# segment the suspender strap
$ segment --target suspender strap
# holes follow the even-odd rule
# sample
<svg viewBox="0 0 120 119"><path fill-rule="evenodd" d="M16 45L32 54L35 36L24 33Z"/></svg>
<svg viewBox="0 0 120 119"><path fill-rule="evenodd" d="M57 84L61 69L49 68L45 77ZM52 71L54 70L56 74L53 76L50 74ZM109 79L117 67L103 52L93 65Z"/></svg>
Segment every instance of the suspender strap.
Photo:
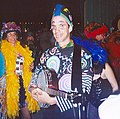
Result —
<svg viewBox="0 0 120 119"><path fill-rule="evenodd" d="M75 44L74 43L74 48L73 59L72 70L71 85L72 90L76 90L74 89L76 88L78 92L78 95L76 98L74 98L73 102L78 104L78 111L79 109L78 113L75 114L78 114L79 119L87 119L87 113L86 109L87 110L85 105L84 104L83 99L84 101L84 96L82 92L82 74L81 59L81 47L79 45ZM80 93L81 95L80 97L79 95Z"/></svg>
<svg viewBox="0 0 120 119"><path fill-rule="evenodd" d="M78 93L82 93L82 76L81 61L81 49L80 45L74 44L74 49L73 58L72 71L71 84L72 90L76 90L74 89L77 88Z"/></svg>

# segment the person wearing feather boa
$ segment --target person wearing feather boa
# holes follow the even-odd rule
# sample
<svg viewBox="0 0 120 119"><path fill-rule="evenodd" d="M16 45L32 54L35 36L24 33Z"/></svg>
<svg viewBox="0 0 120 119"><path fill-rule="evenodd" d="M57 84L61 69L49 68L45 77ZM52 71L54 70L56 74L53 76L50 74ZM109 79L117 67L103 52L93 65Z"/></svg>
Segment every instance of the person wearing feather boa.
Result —
<svg viewBox="0 0 120 119"><path fill-rule="evenodd" d="M38 103L32 98L30 93L28 92L28 88L32 75L32 73L30 69L30 66L32 63L33 62L32 53L29 49L30 48L23 48L19 41L17 40L18 38L18 34L16 34L21 32L21 30L19 26L18 26L13 22L9 22L4 24L2 29L1 32L3 35L2 37L1 50L5 58L6 68L6 96L7 114L8 118L17 118L15 117L19 116L19 111L21 110L23 116L22 119L30 119L30 112L33 112L39 109Z"/></svg>

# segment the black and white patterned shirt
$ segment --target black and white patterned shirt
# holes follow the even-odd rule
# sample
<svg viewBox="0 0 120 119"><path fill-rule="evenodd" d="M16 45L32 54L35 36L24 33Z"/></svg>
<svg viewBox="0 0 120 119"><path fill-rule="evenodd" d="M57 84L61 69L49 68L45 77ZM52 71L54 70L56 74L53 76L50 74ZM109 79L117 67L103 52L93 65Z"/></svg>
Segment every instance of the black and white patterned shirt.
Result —
<svg viewBox="0 0 120 119"><path fill-rule="evenodd" d="M46 69L51 69L55 71L57 78L56 78L58 85L58 89L62 91L69 92L71 92L71 78L72 68L73 54L74 46L70 47L62 48L56 46L52 48L45 51L42 55L40 59L40 65L37 66L32 78L30 86L31 85L38 85L40 83L40 78L37 77L39 77L44 77L42 73L39 73ZM83 48L81 48L81 58L82 76L82 89L84 90L89 94L91 89L92 81L92 75L93 77L92 68L92 58L90 53ZM59 96L56 96L57 104L62 112L71 108L72 108L72 104L70 100L64 98ZM45 81L41 81L43 82ZM48 83L47 85L49 85Z"/></svg>

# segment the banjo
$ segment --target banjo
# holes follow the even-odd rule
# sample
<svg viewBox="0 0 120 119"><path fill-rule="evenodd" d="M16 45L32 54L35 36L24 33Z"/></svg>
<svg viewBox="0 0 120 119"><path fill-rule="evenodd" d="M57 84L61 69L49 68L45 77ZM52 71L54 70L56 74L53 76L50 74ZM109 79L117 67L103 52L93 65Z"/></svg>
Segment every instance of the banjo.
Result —
<svg viewBox="0 0 120 119"><path fill-rule="evenodd" d="M63 98L72 100L76 97L78 96L77 93L77 91L66 92L64 91L59 90L57 84L59 83L55 82L55 80L58 81L56 78L58 78L54 75L56 75L55 71L47 69L45 70L43 70L39 73L37 83L38 84L37 87L46 92L50 95L53 96L58 96L63 97ZM50 107L48 106L50 105L46 104L39 103L40 107L46 108ZM53 79L55 83L54 82L54 86L53 87L52 83Z"/></svg>

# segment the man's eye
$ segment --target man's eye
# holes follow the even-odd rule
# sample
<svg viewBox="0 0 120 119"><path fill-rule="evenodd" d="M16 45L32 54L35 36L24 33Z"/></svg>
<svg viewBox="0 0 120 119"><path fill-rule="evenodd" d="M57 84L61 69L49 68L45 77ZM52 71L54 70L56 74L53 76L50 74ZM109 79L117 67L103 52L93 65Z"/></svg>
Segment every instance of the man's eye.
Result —
<svg viewBox="0 0 120 119"><path fill-rule="evenodd" d="M60 24L60 27L64 27L64 24Z"/></svg>

